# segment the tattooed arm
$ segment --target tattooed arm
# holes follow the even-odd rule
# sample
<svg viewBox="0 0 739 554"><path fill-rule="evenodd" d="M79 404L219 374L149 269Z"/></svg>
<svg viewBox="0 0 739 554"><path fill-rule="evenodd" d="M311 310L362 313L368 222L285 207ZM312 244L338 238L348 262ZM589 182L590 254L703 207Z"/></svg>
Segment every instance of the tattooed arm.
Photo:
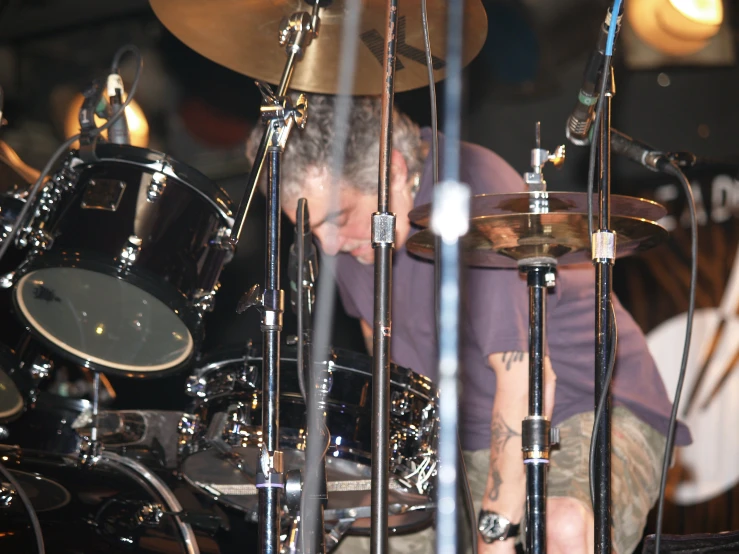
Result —
<svg viewBox="0 0 739 554"><path fill-rule="evenodd" d="M528 413L528 353L520 352L505 352L489 355L489 363L496 375L497 387L491 422L490 466L486 487L482 501L482 508L496 512L506 517L513 523L519 523L523 520L525 500L525 476L521 446L521 423ZM544 366L544 411L546 416L551 418L554 399L555 378L549 359L545 357ZM484 544L480 539L478 546L480 554L513 550L513 540L491 545Z"/></svg>

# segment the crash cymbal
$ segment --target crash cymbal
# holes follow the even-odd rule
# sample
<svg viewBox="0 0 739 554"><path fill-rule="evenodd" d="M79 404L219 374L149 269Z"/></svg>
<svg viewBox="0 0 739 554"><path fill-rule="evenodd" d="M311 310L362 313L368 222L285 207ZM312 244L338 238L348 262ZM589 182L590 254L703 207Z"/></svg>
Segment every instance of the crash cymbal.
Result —
<svg viewBox="0 0 739 554"><path fill-rule="evenodd" d="M462 258L466 264L479 267L506 268L517 267L519 259L546 258L555 259L558 265L568 265L591 262L591 252L588 237L587 214L583 213L562 212L560 213L522 214L518 213L477 217L472 219L469 233L461 239ZM657 245L667 236L667 231L657 223L636 217L613 215L611 219L611 228L617 234L616 257L624 257ZM429 228L412 235L405 244L408 251L422 258L433 259L435 236Z"/></svg>
<svg viewBox="0 0 739 554"><path fill-rule="evenodd" d="M491 194L472 196L470 204L470 218L474 218L494 215L517 214L527 214L537 210L531 210L531 201L537 201L540 211L587 214L587 194L576 192L546 192L528 192ZM612 215L628 216L656 222L667 214L666 209L658 203L644 199L619 195L610 195L610 210ZM412 223L422 227L428 227L431 210L431 204L425 204L414 209L408 214ZM597 216L599 203L597 193L593 199L593 211ZM546 200L546 211L542 200Z"/></svg>
<svg viewBox="0 0 739 554"><path fill-rule="evenodd" d="M239 73L274 84L279 82L286 60L285 50L277 43L282 19L298 11L311 12L312 4L301 0L280 1L244 0L150 0L153 11L168 30L189 47L209 59ZM297 64L290 87L301 91L331 94L336 92L341 46L342 25L344 21L345 0L331 0L320 11L321 24L318 37L308 46L304 59ZM387 2L383 0L363 0L353 95L381 94L384 78L382 63ZM427 86L428 82L422 33L421 0L407 0L399 3L397 55L395 85L396 92ZM436 80L443 79L446 53L446 30L447 2L442 0L428 0L429 32L434 63ZM487 33L487 16L480 0L465 0L464 63L469 63L481 49Z"/></svg>

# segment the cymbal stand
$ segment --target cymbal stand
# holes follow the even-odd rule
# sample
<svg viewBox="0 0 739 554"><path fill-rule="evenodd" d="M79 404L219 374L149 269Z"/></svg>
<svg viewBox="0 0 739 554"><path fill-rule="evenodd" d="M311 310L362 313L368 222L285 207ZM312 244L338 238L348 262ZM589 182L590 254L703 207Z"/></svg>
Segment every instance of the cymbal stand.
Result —
<svg viewBox="0 0 739 554"><path fill-rule="evenodd" d="M543 373L544 347L546 340L546 302L547 288L555 285L556 260L550 258L523 259L519 263L519 270L526 274L529 291L529 378L528 415L522 422L522 445L526 477L526 551L535 554L546 553L546 486L549 461L550 439L550 422L543 413Z"/></svg>
<svg viewBox="0 0 739 554"><path fill-rule="evenodd" d="M598 151L600 182L598 229L592 235L592 257L595 268L596 282L595 288L596 298L595 395L594 402L595 408L606 386L606 377L608 372L610 351L609 345L614 338L610 320L610 310L612 293L612 274L616 253L616 234L610 228L610 178L611 102L615 90L612 71L602 78L608 79L608 89L604 99L598 139ZM611 411L610 390L607 390L608 396L599 425L595 454L594 541L596 554L610 554L612 542L611 533Z"/></svg>
<svg viewBox="0 0 739 554"><path fill-rule="evenodd" d="M284 482L282 454L279 448L279 390L280 340L284 307L284 292L280 287L280 162L290 131L294 125L304 126L306 121L306 100L302 94L294 106L286 94L296 62L302 58L304 50L317 33L319 4L316 0L311 14L304 12L293 13L287 20L279 36L280 44L285 46L288 57L276 95L267 84L258 83L263 99L261 114L267 125L249 176L248 185L238 210L230 241L235 247L241 237L252 198L267 158L267 200L265 289L259 296L249 295L247 302L240 302L237 311L242 311L251 305L258 307L262 312L263 350L263 401L262 424L263 440L257 472L257 486L259 490L259 552L263 554L279 554L281 499Z"/></svg>
<svg viewBox="0 0 739 554"><path fill-rule="evenodd" d="M538 257L519 260L519 270L526 275L529 292L529 377L528 414L522 423L522 446L526 479L526 551L532 554L542 554L546 552L546 491L550 446L558 442L558 430L550 428L550 422L543 413L543 367L546 338L546 311L547 289L555 285L556 269L556 258ZM529 210L535 213L547 213L549 208L543 169L547 162L558 168L565 160L565 146L560 146L551 154L541 147L540 123L536 122L536 146L531 153L532 172L526 173L524 177L530 191Z"/></svg>
<svg viewBox="0 0 739 554"><path fill-rule="evenodd" d="M381 102L381 126L378 194L378 211L372 215L371 227L372 243L375 252L374 273L373 371L373 390L371 494L371 523L370 554L385 554L388 550L388 511L390 447L389 434L390 408L390 361L389 354L391 330L392 266L392 254L394 246L396 216L389 211L390 167L392 152L392 124L398 13L398 0L388 0L386 16L387 21L383 59L384 75Z"/></svg>

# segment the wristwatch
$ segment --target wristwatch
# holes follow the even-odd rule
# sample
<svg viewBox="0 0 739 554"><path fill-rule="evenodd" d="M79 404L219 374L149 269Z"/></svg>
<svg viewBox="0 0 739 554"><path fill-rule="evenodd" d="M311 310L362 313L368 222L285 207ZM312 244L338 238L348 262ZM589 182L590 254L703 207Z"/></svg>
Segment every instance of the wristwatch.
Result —
<svg viewBox="0 0 739 554"><path fill-rule="evenodd" d="M488 544L492 543L497 540L502 541L515 536L519 533L520 524L513 524L506 518L497 513L487 510L481 509L479 513L478 522L478 531L484 542Z"/></svg>

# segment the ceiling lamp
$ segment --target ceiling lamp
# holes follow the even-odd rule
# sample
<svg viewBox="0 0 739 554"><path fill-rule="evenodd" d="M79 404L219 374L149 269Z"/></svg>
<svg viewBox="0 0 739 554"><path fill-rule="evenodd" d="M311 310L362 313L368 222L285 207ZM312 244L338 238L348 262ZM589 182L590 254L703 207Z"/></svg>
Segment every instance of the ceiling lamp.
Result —
<svg viewBox="0 0 739 554"><path fill-rule="evenodd" d="M142 110L136 101L132 100L130 104L126 107L125 114L129 130L130 142L132 145L144 148L148 146L149 138L149 127L145 116ZM64 133L66 138L70 138L80 132L79 117L79 113L84 100L83 94L76 94L74 98L70 103L66 113L64 124ZM97 127L102 126L106 121L95 116L95 123ZM76 142L71 148L79 148L79 142ZM102 136L107 138L107 131L103 131Z"/></svg>
<svg viewBox="0 0 739 554"><path fill-rule="evenodd" d="M691 55L704 49L710 40L719 33L724 15L722 0L633 0L626 3L626 17L634 32L642 41L661 53L675 57Z"/></svg>

